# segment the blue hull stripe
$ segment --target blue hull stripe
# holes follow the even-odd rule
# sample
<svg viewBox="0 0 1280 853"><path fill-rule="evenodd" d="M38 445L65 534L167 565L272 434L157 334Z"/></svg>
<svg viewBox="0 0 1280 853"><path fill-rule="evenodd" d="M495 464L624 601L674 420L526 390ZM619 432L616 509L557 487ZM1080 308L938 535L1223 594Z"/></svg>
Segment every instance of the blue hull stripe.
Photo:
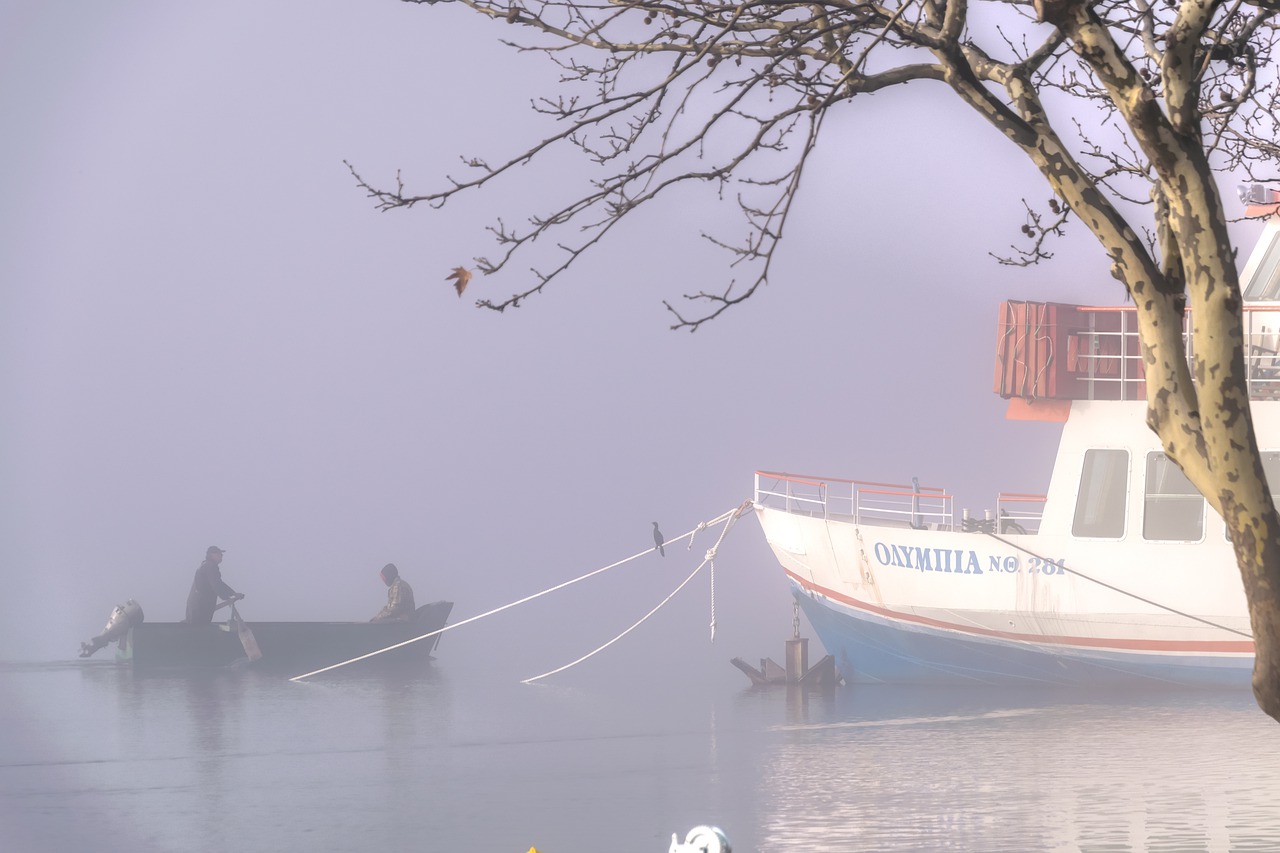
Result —
<svg viewBox="0 0 1280 853"><path fill-rule="evenodd" d="M1101 684L1190 686L1249 688L1254 657L1240 654L1174 654L1051 645L966 634L922 624L895 620L810 594L791 578L794 595L827 651L835 657L837 667L847 681L859 683L946 684L1037 684L1050 685Z"/></svg>

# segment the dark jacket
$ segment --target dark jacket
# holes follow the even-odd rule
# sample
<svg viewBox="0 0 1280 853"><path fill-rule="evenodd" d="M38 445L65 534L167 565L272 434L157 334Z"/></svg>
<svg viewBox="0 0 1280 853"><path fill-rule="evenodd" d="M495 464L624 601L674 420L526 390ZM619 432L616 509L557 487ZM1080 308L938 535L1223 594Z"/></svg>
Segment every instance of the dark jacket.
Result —
<svg viewBox="0 0 1280 853"><path fill-rule="evenodd" d="M413 593L410 585L400 577L396 577L388 589L388 603L370 622L399 621L412 621L415 617L416 611Z"/></svg>
<svg viewBox="0 0 1280 853"><path fill-rule="evenodd" d="M212 621L218 597L228 599L237 593L222 580L219 565L207 560L196 570L187 602L185 622L196 624L208 624Z"/></svg>

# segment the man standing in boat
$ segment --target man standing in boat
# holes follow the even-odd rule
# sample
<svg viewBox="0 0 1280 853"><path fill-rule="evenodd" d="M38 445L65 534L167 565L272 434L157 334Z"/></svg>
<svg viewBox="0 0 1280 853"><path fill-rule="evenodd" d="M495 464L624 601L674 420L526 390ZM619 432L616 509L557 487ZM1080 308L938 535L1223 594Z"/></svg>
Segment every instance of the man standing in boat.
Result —
<svg viewBox="0 0 1280 853"><path fill-rule="evenodd" d="M187 602L185 622L193 624L208 624L212 622L217 600L220 597L228 601L236 601L242 599L244 595L236 592L221 579L220 565L224 551L216 546L210 546L206 552L206 558L196 571Z"/></svg>
<svg viewBox="0 0 1280 853"><path fill-rule="evenodd" d="M414 618L416 611L412 588L399 575L397 567L389 562L380 572L381 578L388 588L388 600L386 605L370 622L400 621L408 621Z"/></svg>

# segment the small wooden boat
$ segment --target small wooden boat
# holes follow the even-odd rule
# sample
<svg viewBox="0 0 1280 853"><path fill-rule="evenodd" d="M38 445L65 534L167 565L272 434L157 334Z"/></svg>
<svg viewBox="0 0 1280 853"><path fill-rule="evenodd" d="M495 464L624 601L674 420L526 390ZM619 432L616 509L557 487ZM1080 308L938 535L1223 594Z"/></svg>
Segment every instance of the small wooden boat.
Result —
<svg viewBox="0 0 1280 853"><path fill-rule="evenodd" d="M430 636L360 662L357 666L422 666L432 659L440 637L452 608L452 602L438 601L418 607L413 621L389 622L242 622L233 611L230 619L205 625L194 625L182 622L149 622L139 619L118 635L116 661L130 663L136 668L199 668L243 666L259 671L296 675L369 654L426 635Z"/></svg>

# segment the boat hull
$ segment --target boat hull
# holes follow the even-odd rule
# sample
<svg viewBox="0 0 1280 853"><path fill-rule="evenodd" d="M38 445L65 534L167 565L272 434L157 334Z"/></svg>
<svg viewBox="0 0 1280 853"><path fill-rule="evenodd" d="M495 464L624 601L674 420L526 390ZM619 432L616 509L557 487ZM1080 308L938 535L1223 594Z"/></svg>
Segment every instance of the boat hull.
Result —
<svg viewBox="0 0 1280 853"><path fill-rule="evenodd" d="M1164 686L1244 689L1250 686L1253 656L1239 653L1218 654L1189 651L1143 651L1126 642L1132 648L1114 648L1070 642L1037 641L974 634L958 626L932 625L876 611L875 607L840 601L805 588L796 578L790 578L793 594L826 650L835 657L837 668L846 681L857 683L940 685L1037 685Z"/></svg>
<svg viewBox="0 0 1280 853"><path fill-rule="evenodd" d="M452 607L452 602L434 602L420 607L413 622L246 622L261 652L261 658L250 663L236 628L224 622L205 625L147 622L133 626L116 658L143 669L174 669L246 666L259 671L298 674L356 658L444 628ZM405 666L426 665L439 641L439 634L360 662L360 666Z"/></svg>
<svg viewBox="0 0 1280 853"><path fill-rule="evenodd" d="M890 527L757 506L757 516L801 608L844 679L856 683L1035 685L1116 684L1248 688L1251 679L1253 646L1242 588L1225 537L1207 536L1199 545L1138 543L1085 543L1054 535L993 536L949 530Z"/></svg>

